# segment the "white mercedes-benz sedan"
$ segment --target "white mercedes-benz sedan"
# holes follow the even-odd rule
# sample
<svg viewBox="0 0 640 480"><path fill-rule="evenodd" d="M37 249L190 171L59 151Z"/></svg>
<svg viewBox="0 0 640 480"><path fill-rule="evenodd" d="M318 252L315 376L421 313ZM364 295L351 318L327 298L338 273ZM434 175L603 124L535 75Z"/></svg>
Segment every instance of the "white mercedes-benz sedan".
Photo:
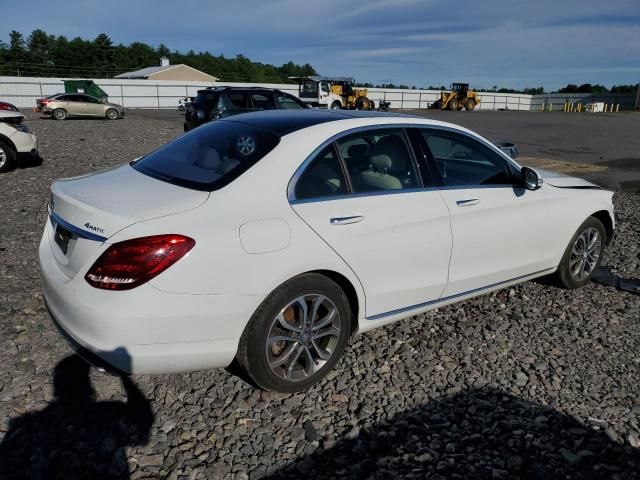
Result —
<svg viewBox="0 0 640 480"><path fill-rule="evenodd" d="M44 296L53 321L75 348L92 361L129 373L156 373L229 366L235 359L248 378L261 388L289 392L301 390L319 381L336 364L351 336L432 309L552 273L563 287L574 288L586 285L614 231L612 193L583 180L521 167L487 140L462 127L422 118L373 112L286 111L252 112L209 123L128 164L86 176L56 181L52 186L48 219L39 249Z"/></svg>

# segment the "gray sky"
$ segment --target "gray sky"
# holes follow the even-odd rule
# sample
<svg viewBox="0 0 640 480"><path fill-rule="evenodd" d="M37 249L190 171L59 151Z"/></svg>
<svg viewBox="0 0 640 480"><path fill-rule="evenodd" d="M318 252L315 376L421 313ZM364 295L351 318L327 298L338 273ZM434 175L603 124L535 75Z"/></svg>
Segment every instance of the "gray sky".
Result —
<svg viewBox="0 0 640 480"><path fill-rule="evenodd" d="M347 2L335 0L212 1L196 0L119 0L99 1L59 0L3 1L0 38L8 42L9 31L15 29L27 36L33 29L40 28L51 34L92 39L103 31L116 43L144 42L156 46L163 43L173 50L187 51L191 49L229 56L242 54L258 62L280 64L290 61L312 64L322 75L352 75L360 82L385 83L390 82L421 86L447 84L456 81L468 82L477 87L510 87L543 86L550 90L571 83L627 84L640 82L640 0L525 0L455 0L380 0Z"/></svg>

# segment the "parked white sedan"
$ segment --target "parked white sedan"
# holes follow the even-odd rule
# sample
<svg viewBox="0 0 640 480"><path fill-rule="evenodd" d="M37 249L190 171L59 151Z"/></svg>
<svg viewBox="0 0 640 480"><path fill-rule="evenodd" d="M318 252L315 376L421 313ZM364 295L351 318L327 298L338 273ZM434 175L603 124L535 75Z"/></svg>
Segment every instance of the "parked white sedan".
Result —
<svg viewBox="0 0 640 480"><path fill-rule="evenodd" d="M431 120L391 114L312 110L256 112L208 123L132 163L87 176L57 181L52 185L49 215L39 252L45 300L55 323L82 354L126 372L153 373L228 366L235 358L249 377L261 388L290 392L305 388L319 381L336 364L350 336L432 309L554 272L562 285L571 289L587 284L614 232L612 193L583 180L539 172L520 166L485 139L461 127Z"/></svg>

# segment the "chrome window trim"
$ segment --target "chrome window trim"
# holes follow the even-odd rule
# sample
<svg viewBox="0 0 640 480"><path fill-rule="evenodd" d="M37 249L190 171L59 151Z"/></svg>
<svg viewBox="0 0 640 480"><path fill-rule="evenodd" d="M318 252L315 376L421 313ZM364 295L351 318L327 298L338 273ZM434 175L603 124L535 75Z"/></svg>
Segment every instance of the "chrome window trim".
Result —
<svg viewBox="0 0 640 480"><path fill-rule="evenodd" d="M398 123L396 124L382 124L362 126L346 130L334 135L323 142L309 155L296 170L290 180L287 187L287 197L290 204L301 204L371 196L390 195L428 191L488 188L513 188L514 185L499 184L493 185L475 185L453 186L424 187L408 189L388 190L376 192L368 192L352 193L301 200L295 199L295 185L308 166L323 149L342 138L349 135L363 131L382 129L424 129L439 130L454 133L465 137L472 141L476 141L496 153L518 172L522 168L516 162L494 145L458 129L446 126L425 124L407 123Z"/></svg>

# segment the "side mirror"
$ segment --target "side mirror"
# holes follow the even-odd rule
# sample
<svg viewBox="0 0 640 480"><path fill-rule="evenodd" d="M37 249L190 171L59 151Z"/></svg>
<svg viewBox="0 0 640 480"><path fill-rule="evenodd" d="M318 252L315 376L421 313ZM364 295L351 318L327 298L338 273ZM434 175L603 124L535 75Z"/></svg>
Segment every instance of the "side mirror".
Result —
<svg viewBox="0 0 640 480"><path fill-rule="evenodd" d="M537 171L529 167L522 167L520 174L521 185L525 188L529 190L537 190L542 186L543 182L542 178Z"/></svg>

